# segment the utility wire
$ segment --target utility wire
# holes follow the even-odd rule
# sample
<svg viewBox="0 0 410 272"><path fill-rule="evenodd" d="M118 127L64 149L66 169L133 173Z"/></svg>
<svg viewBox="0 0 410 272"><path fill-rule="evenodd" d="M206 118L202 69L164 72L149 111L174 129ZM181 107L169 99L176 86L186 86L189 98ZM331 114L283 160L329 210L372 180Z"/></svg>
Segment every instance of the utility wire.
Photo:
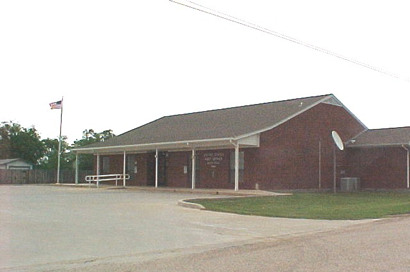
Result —
<svg viewBox="0 0 410 272"><path fill-rule="evenodd" d="M340 59L363 67L394 78L399 79L410 82L410 78L405 78L399 75L369 64L353 59L347 57L337 53L302 41L292 37L263 27L253 23L248 22L239 18L235 17L204 6L194 2L187 0L182 0L183 2L176 0L168 0L171 2L193 9L216 17L259 31L288 41L317 51Z"/></svg>

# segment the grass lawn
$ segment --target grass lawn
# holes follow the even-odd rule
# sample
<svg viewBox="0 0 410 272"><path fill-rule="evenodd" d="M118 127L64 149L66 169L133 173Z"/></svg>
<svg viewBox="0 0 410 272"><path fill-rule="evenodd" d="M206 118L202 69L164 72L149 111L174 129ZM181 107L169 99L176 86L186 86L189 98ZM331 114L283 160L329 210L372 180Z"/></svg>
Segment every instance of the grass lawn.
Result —
<svg viewBox="0 0 410 272"><path fill-rule="evenodd" d="M410 213L410 193L374 192L360 192L358 193L296 193L291 196L248 197L244 197L220 199L204 199L190 200L190 202L201 204L208 210L233 213L249 215L255 215L273 217L302 218L313 219L346 220L351 220L386 217L386 216Z"/></svg>

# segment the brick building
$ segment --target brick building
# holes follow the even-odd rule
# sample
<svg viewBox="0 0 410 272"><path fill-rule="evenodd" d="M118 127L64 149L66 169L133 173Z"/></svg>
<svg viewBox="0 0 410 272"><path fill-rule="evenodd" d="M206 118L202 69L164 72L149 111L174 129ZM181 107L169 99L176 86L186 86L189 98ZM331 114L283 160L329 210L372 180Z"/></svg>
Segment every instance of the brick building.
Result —
<svg viewBox="0 0 410 272"><path fill-rule="evenodd" d="M410 136L410 128L397 129L400 135L395 138L393 147L383 140L395 130L383 130L386 137L378 137L374 130L370 130L343 105L333 94L325 95L193 113L166 116L103 142L76 149L77 154L90 153L95 155L95 171L99 174L125 173L131 175L126 185L202 188L259 189L269 190L290 189L332 189L334 179L334 164L333 157L335 145L331 136L331 131L336 131L347 145L345 151L335 150L337 161L336 174L338 183L341 177L355 176L363 180L362 187L377 188L408 188L408 163ZM384 173L383 178L373 172L374 167ZM371 140L376 142L370 147L366 144Z"/></svg>

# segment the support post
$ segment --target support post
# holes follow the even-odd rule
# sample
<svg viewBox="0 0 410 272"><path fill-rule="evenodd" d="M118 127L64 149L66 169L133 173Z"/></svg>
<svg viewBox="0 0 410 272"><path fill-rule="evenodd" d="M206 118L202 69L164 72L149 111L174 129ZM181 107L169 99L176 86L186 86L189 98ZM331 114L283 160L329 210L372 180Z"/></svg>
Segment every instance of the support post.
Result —
<svg viewBox="0 0 410 272"><path fill-rule="evenodd" d="M123 187L127 186L126 185L126 151L124 151L123 156Z"/></svg>
<svg viewBox="0 0 410 272"><path fill-rule="evenodd" d="M239 146L238 142L235 146L235 191L238 191L239 189Z"/></svg>
<svg viewBox="0 0 410 272"><path fill-rule="evenodd" d="M97 182L97 187L99 187L99 183L100 167L100 156L101 155L97 154L97 166L96 170L97 180L96 184Z"/></svg>
<svg viewBox="0 0 410 272"><path fill-rule="evenodd" d="M322 159L322 150L321 152L322 147L321 147L322 145L320 139L319 142L319 159L318 166L319 164L318 169L318 189L321 190L321 186L322 174L321 170L322 166L321 167L322 161L321 163Z"/></svg>
<svg viewBox="0 0 410 272"><path fill-rule="evenodd" d="M333 147L333 188L334 186L333 190L335 194L337 191L336 185L337 183L337 178L336 171L337 173L336 158L336 148L334 144Z"/></svg>
<svg viewBox="0 0 410 272"><path fill-rule="evenodd" d="M401 146L407 151L407 189L410 189L410 149L404 145ZM410 144L409 142L409 146L410 148Z"/></svg>
<svg viewBox="0 0 410 272"><path fill-rule="evenodd" d="M155 158L155 188L158 188L158 159L159 161L158 154L158 149L156 149Z"/></svg>
<svg viewBox="0 0 410 272"><path fill-rule="evenodd" d="M75 164L75 184L78 184L79 167L79 156L77 151L76 155Z"/></svg>
<svg viewBox="0 0 410 272"><path fill-rule="evenodd" d="M410 151L408 148L407 151L407 189L410 189Z"/></svg>
<svg viewBox="0 0 410 272"><path fill-rule="evenodd" d="M195 189L196 183L195 184L196 179L195 181L196 177L195 175L196 169L196 158L195 149L192 149L192 165L191 169L192 179L192 189Z"/></svg>

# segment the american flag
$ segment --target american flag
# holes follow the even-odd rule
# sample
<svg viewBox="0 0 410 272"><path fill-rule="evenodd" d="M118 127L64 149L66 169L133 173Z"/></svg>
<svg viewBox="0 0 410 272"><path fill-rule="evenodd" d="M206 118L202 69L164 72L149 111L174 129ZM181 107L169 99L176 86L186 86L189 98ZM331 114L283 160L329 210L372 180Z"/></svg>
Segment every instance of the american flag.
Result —
<svg viewBox="0 0 410 272"><path fill-rule="evenodd" d="M62 100L55 102L53 102L49 104L51 109L61 109L62 107Z"/></svg>

